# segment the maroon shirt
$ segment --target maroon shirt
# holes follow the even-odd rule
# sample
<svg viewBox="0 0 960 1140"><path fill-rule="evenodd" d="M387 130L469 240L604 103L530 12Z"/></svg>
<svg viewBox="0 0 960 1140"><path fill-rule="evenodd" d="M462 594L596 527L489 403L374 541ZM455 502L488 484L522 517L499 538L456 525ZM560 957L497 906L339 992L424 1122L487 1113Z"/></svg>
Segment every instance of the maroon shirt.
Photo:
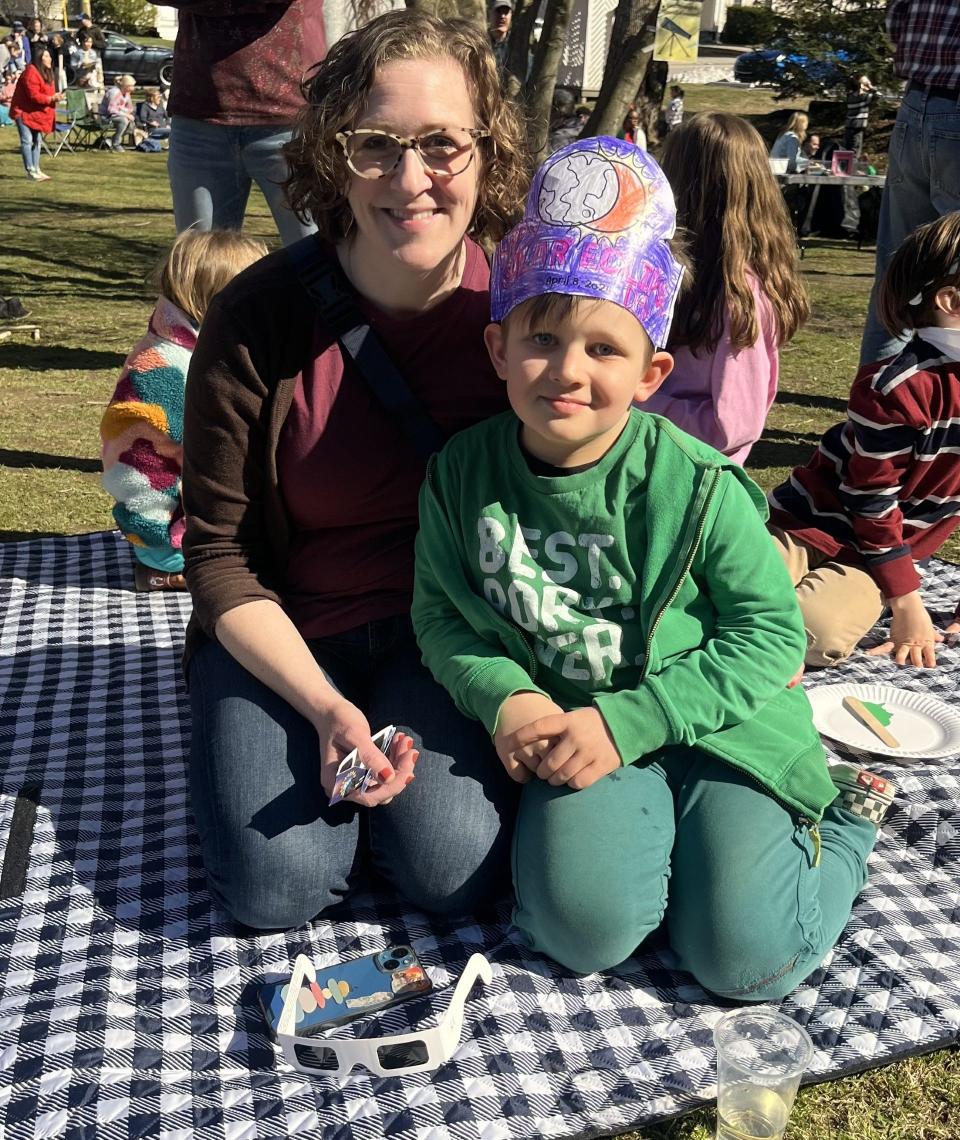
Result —
<svg viewBox="0 0 960 1140"><path fill-rule="evenodd" d="M299 85L303 74L326 56L326 42L322 0L170 0L179 11L179 25L174 52L174 79L167 114L224 125L288 127L304 102Z"/></svg>
<svg viewBox="0 0 960 1140"><path fill-rule="evenodd" d="M312 364L302 373L281 433L277 454L278 480L290 521L291 539L283 597L285 608L304 637L320 637L344 631L375 619L409 612L413 583L413 545L418 525L417 499L425 468L408 439L392 421L351 361L345 373L340 347L319 329ZM371 324L415 396L447 436L508 408L505 386L495 375L481 335L489 319L489 269L480 247L469 241L467 263L460 287L449 297L424 313L398 320L367 306Z"/></svg>

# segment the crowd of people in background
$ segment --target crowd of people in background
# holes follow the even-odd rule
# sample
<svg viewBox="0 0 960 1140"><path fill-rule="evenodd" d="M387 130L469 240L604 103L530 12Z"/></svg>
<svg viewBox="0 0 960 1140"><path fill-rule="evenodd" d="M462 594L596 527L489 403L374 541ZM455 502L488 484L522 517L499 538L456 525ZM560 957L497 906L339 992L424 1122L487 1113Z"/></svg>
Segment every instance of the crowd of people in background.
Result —
<svg viewBox="0 0 960 1140"><path fill-rule="evenodd" d="M18 128L26 176L34 181L50 181L50 176L38 168L44 135L54 132L58 109L64 102L68 85L84 93L87 117L104 128L102 142L105 149L116 153L130 146L147 150L163 150L171 130L163 93L158 87L147 88L135 103L136 79L130 74L119 75L111 85L105 83L101 54L105 43L103 31L94 25L89 14L79 16L73 35L66 29L45 30L42 19L13 22L11 33L0 46L0 127L11 125Z"/></svg>
<svg viewBox="0 0 960 1140"><path fill-rule="evenodd" d="M41 18L13 22L10 34L0 43L0 126L16 126L21 136L21 149L27 176L35 181L48 181L50 176L39 170L39 154L44 136L55 130L57 108L63 105L68 86L84 93L87 116L104 127L103 146L113 152L125 150L127 144L146 150L162 150L171 130L162 90L148 87L135 104L136 79L130 74L119 75L111 85L105 82L102 59L105 37L86 12L79 17L73 33L66 29L45 29Z"/></svg>

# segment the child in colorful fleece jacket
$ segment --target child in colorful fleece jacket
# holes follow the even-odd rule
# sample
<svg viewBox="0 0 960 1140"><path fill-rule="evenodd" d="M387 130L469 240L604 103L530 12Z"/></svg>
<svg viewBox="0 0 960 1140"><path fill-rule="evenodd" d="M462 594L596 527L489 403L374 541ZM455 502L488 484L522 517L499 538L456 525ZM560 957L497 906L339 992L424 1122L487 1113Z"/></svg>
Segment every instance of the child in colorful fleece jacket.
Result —
<svg viewBox="0 0 960 1140"><path fill-rule="evenodd" d="M645 152L623 141L592 137L553 154L533 181L523 222L506 236L494 258L487 346L514 410L458 434L430 464L421 496L413 620L425 662L462 711L484 722L507 772L524 785L514 839L515 924L530 944L578 973L617 966L667 917L671 948L705 988L741 1000L767 1000L787 993L812 971L840 933L862 886L882 811L891 800L889 782L857 770L830 773L803 689L787 687L803 658L805 634L789 579L766 534L764 495L735 463L656 416L632 408L660 386L673 361L663 350L682 271L670 248L676 220L672 194L658 166Z"/></svg>
<svg viewBox="0 0 960 1140"><path fill-rule="evenodd" d="M137 561L151 570L177 575L183 571L182 538L185 526L181 495L183 408L187 372L202 318L211 300L236 274L268 252L263 244L231 231L187 231L178 237L157 272L160 293L147 330L126 359L121 376L100 424L103 466L103 486L114 499L113 516L122 534L132 544Z"/></svg>

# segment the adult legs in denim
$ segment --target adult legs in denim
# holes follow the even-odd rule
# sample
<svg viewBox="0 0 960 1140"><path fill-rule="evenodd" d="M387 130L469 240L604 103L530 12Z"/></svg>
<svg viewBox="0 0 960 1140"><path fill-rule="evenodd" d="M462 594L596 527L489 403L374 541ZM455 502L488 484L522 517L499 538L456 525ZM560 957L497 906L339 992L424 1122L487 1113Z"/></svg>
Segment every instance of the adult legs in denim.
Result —
<svg viewBox="0 0 960 1140"><path fill-rule="evenodd" d="M388 722L400 724L423 746L414 782L388 806L365 810L346 803L330 809L320 784L317 736L311 725L213 643L202 646L193 659L189 675L194 728L190 762L191 797L202 853L212 891L220 903L242 923L260 929L287 929L303 924L347 895L351 872L367 854L362 832L368 830L373 864L413 905L442 912L466 910L507 889L509 839L517 796L482 729L459 716L448 697L423 670L408 627L400 623L374 623L348 634L311 643L311 649L333 685L366 712L374 730Z"/></svg>
<svg viewBox="0 0 960 1140"><path fill-rule="evenodd" d="M908 89L901 105L890 141L887 177L882 199L877 242L876 274L861 346L860 363L864 364L894 355L905 342L905 338L891 336L879 321L876 306L877 290L888 263L905 238L918 227L960 207L960 108L957 100L938 96L929 97L923 92Z"/></svg>
<svg viewBox="0 0 960 1140"><path fill-rule="evenodd" d="M25 169L29 174L39 170L40 140L40 133L34 131L24 123L22 117L17 117L16 121L19 137L22 159Z"/></svg>
<svg viewBox="0 0 960 1140"><path fill-rule="evenodd" d="M287 206L282 186L288 168L281 150L291 131L272 127L232 127L176 116L172 122L169 148L168 171L173 201L176 229L180 232L193 225L206 230L214 228L241 229L252 182L256 180L270 208L285 245L315 231L315 226L302 224Z"/></svg>
<svg viewBox="0 0 960 1140"><path fill-rule="evenodd" d="M112 150L119 150L123 149L122 144L124 136L131 127L131 121L126 115L113 115L110 120L110 125L114 132L110 145Z"/></svg>
<svg viewBox="0 0 960 1140"><path fill-rule="evenodd" d="M837 938L866 879L866 860L877 836L873 824L830 806L820 826L820 861L809 827L745 775L695 749L670 748L648 763L628 766L583 791L571 792L534 781L524 787L514 846L514 871L517 900L515 923L532 945L578 973L606 969L626 959L666 915L671 943L682 964L708 990L741 1000L769 1000L786 994L811 972Z"/></svg>

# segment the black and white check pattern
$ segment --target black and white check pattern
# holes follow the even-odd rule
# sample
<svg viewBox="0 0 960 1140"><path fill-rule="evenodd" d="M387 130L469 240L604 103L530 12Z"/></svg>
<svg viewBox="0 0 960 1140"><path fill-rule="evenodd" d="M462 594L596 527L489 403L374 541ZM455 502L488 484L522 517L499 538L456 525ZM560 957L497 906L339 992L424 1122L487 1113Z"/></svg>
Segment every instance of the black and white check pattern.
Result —
<svg viewBox="0 0 960 1140"><path fill-rule="evenodd" d="M601 1136L690 1109L714 1093L712 1026L723 1012L661 948L651 948L614 974L577 979L526 951L509 929L507 909L473 923L428 919L383 896L356 896L336 919L283 935L242 938L207 895L188 814L184 762L189 718L178 662L189 602L184 595L135 595L130 550L112 533L0 546L0 843L5 842L16 795L25 785L40 785L37 821L24 895L0 904L0 1133L7 1140L134 1140L253 1140L260 1137L317 1136L327 1140L494 1140ZM811 1077L820 1080L956 1041L960 1024L960 758L930 766L875 769L892 776L901 788L872 861L872 878L837 946L813 977L784 1003L784 1009L807 1025L818 1047ZM255 999L258 983L289 972L296 952L308 952L318 966L382 948L396 940L412 942L438 986L432 1001L405 1003L353 1032L404 1032L437 1016L469 954L480 949L494 962L494 983L469 999L462 1045L452 1061L433 1074L378 1080L357 1069L343 1085L289 1071L264 1035ZM830 679L887 679L956 701L960 681L960 649L944 651L936 673L900 672L886 662L860 657ZM960 593L960 570L935 563L925 587L932 608L947 613Z"/></svg>

